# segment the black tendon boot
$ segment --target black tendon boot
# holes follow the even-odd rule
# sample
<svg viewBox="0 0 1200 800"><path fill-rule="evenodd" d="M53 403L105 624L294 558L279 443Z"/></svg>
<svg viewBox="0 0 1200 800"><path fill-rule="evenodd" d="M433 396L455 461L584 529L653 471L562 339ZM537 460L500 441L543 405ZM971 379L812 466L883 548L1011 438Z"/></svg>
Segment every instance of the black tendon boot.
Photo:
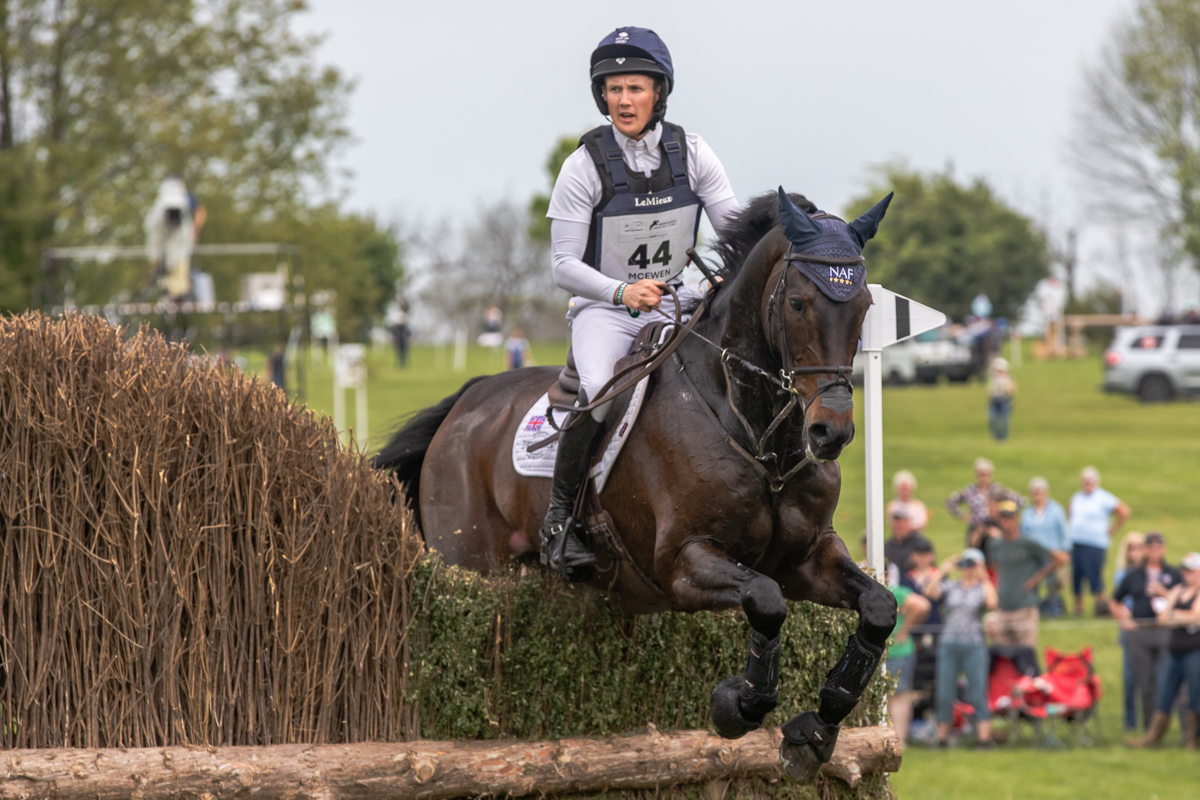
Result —
<svg viewBox="0 0 1200 800"><path fill-rule="evenodd" d="M584 418L573 427L565 428L559 436L550 505L540 532L541 562L573 582L586 582L595 575L596 558L580 537L582 522L571 517L576 499L589 470L593 450L603 431L604 424L594 419L590 413L585 413ZM584 405L587 401L581 392L579 402ZM577 414L573 412L568 424L576 419Z"/></svg>
<svg viewBox="0 0 1200 800"><path fill-rule="evenodd" d="M793 778L806 784L813 781L822 764L831 760L842 721L854 708L875 672L882 655L882 649L873 645L862 636L861 629L850 635L846 650L839 661L827 674L825 683L819 693L821 700L819 710L806 712L790 720L781 727L783 738L780 747L781 759L786 772Z"/></svg>
<svg viewBox="0 0 1200 800"><path fill-rule="evenodd" d="M719 735L724 738L735 739L761 727L765 716L776 707L778 699L778 669L781 647L781 635L769 640L761 633L752 631L748 656L744 673L724 680L714 690L710 698L712 719Z"/></svg>

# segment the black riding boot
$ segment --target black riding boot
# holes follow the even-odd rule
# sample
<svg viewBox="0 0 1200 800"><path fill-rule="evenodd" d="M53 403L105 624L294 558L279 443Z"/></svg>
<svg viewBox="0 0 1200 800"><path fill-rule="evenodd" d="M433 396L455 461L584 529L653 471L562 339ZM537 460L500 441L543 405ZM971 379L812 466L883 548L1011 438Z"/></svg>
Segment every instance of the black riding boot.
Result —
<svg viewBox="0 0 1200 800"><path fill-rule="evenodd" d="M575 502L583 482L587 477L594 448L603 431L604 424L594 419L590 413L586 413L583 420L575 426L562 431L558 443L550 505L540 533L541 562L573 582L583 582L591 579L595 573L596 558L580 538L583 522L571 517Z"/></svg>

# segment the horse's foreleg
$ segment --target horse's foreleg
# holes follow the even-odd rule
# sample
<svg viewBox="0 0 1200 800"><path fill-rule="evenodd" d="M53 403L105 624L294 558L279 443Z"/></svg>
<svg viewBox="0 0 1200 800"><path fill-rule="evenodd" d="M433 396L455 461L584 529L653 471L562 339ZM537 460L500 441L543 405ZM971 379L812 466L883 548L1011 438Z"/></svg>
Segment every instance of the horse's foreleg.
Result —
<svg viewBox="0 0 1200 800"><path fill-rule="evenodd" d="M798 715L782 726L783 740L780 751L785 768L792 777L805 782L811 781L822 764L831 759L841 723L854 708L874 675L896 622L897 606L893 595L882 585L865 574L849 556L840 538L831 530L824 532L805 563L779 576L788 598L809 600L826 606L855 608L860 616L858 628L850 636L841 658L828 673L819 694L820 709Z"/></svg>
<svg viewBox="0 0 1200 800"><path fill-rule="evenodd" d="M743 565L704 543L690 543L680 552L670 585L677 609L690 611L741 606L752 628L748 657L743 674L724 679L714 690L711 697L711 715L718 732L724 738L737 738L760 727L765 717L777 704L781 640L780 633L787 611L782 591L775 581Z"/></svg>

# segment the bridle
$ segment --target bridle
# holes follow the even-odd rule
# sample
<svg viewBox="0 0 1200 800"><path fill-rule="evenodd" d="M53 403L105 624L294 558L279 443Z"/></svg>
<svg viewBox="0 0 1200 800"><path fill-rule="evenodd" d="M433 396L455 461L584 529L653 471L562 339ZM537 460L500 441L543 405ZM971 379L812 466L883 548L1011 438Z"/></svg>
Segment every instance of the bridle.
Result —
<svg viewBox="0 0 1200 800"><path fill-rule="evenodd" d="M853 366L802 366L789 369L781 367L777 376L726 348L720 346L693 330L686 331L721 351L720 360L726 384L726 400L755 448L752 453L742 446L727 430L696 388L678 356L679 370L730 446L747 460L768 482L772 493L779 493L793 476L815 460L811 454L807 421L807 416L818 397L836 387L845 387L852 395L853 387L850 377ZM761 435L756 434L754 427L738 407L733 394L733 378L729 365L734 360L748 371L771 383L788 396L787 401ZM767 304L767 329L780 331L776 345L784 366L793 363L787 337L783 305L786 301L791 264L797 260L837 266L851 266L863 263L863 257L849 258L829 258L808 253L798 253L790 249L784 256L784 263ZM766 450L769 439L797 408L801 408L801 426L804 456L785 472L781 472L781 460L778 453ZM803 397L795 385L796 376L834 374L834 379L818 387L808 398ZM812 218L819 219L834 215L823 214Z"/></svg>

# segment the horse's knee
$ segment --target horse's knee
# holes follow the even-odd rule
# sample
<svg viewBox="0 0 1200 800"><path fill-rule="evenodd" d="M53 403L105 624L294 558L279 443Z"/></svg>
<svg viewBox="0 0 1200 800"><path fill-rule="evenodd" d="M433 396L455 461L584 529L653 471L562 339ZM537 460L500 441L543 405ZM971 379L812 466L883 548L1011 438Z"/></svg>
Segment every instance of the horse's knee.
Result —
<svg viewBox="0 0 1200 800"><path fill-rule="evenodd" d="M862 593L859 603L860 623L862 635L872 644L878 647L884 646L895 628L897 617L897 603L892 593L881 585L873 581L870 589Z"/></svg>
<svg viewBox="0 0 1200 800"><path fill-rule="evenodd" d="M786 618L787 610L785 601L778 583L764 576L758 576L743 587L741 599L742 606L753 629L762 634L768 639L773 639L778 636Z"/></svg>

